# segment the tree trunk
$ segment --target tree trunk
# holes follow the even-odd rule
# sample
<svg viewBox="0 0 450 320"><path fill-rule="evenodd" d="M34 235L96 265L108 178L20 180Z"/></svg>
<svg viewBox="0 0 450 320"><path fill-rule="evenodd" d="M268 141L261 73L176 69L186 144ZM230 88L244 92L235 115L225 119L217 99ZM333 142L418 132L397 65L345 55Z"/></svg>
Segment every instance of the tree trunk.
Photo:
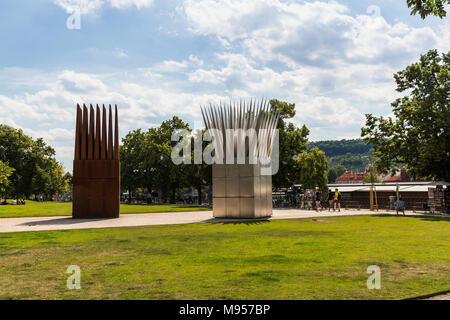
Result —
<svg viewBox="0 0 450 320"><path fill-rule="evenodd" d="M152 187L150 184L148 187L147 185L148 192L150 196L147 201L147 203L149 199L150 202L148 203L152 203Z"/></svg>
<svg viewBox="0 0 450 320"><path fill-rule="evenodd" d="M171 198L171 203L174 204L176 203L175 198L176 200L176 188L174 187L172 187Z"/></svg>
<svg viewBox="0 0 450 320"><path fill-rule="evenodd" d="M202 186L200 185L197 186L198 196L198 204L201 205L202 203Z"/></svg>
<svg viewBox="0 0 450 320"><path fill-rule="evenodd" d="M445 166L444 169L444 174L445 182L450 182L450 168L449 166Z"/></svg>

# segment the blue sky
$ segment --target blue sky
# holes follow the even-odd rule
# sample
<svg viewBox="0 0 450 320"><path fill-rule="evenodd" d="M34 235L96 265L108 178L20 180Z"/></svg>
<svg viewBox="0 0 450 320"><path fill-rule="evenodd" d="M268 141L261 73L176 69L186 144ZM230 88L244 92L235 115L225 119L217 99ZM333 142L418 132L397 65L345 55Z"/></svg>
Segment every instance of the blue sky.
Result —
<svg viewBox="0 0 450 320"><path fill-rule="evenodd" d="M365 113L389 116L391 103L397 96L392 74L417 60L420 54L434 48L444 52L450 49L450 26L448 19L428 18L424 21L417 16L410 16L405 0L288 1L274 0L167 0L1 0L0 8L0 122L22 129L34 137L42 137L56 149L58 158L69 171L72 167L75 103L117 103L119 107L121 132L123 137L129 130L157 125L176 114L193 125L195 121L201 121L199 105L222 100L257 97L277 98L296 103L297 114L293 121L298 125L306 124L311 130L310 139L314 140L358 137ZM80 10L80 29L68 29L65 23L75 10Z"/></svg>

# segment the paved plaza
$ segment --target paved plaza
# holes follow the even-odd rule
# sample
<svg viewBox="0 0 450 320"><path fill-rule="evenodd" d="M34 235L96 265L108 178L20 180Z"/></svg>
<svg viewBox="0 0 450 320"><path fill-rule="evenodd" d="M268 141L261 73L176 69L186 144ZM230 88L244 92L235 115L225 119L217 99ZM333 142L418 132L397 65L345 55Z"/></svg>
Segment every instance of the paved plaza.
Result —
<svg viewBox="0 0 450 320"><path fill-rule="evenodd" d="M0 218L0 233L11 232L77 229L98 228L125 227L155 225L165 225L194 223L227 222L246 221L250 222L267 220L268 219L218 219L213 217L212 211L196 211L192 212L177 212L155 213L127 214L123 214L117 219L76 219L66 216L42 217ZM310 210L290 209L273 209L273 215L269 220L274 219L318 218L323 217L360 215L389 214L395 214L395 211L388 211L350 210L341 210L341 212L325 211L318 212ZM424 215L407 211L406 215L410 216L415 215Z"/></svg>

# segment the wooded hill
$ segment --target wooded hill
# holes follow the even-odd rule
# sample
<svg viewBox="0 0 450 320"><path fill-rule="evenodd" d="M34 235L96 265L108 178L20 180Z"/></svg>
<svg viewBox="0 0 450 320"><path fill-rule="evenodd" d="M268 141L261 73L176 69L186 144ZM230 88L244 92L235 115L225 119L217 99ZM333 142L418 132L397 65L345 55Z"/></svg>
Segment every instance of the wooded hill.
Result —
<svg viewBox="0 0 450 320"><path fill-rule="evenodd" d="M341 140L331 140L312 142L308 142L308 150L316 147L325 152L328 162L329 168L339 167L338 173L346 170L351 171L362 172L367 166L370 160L369 158L372 154L372 146L364 144L366 143L360 139L345 139Z"/></svg>

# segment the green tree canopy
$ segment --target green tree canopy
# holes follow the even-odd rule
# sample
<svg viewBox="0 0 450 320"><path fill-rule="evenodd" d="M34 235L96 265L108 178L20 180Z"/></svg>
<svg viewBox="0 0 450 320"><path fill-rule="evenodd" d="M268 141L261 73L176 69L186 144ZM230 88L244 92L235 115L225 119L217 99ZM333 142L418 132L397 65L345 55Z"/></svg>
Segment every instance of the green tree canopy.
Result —
<svg viewBox="0 0 450 320"><path fill-rule="evenodd" d="M5 193L10 181L9 182L9 177L11 176L14 171L14 169L10 167L9 167L8 163L3 163L5 162L0 161L0 195L6 194Z"/></svg>
<svg viewBox="0 0 450 320"><path fill-rule="evenodd" d="M298 155L295 159L297 178L302 185L303 189L312 189L318 187L324 192L328 190L327 187L328 177L327 179L328 164L326 158L325 153L317 148L313 148L308 152L304 151Z"/></svg>
<svg viewBox="0 0 450 320"><path fill-rule="evenodd" d="M153 189L158 188L162 193L162 199L166 199L170 191L171 201L175 202L175 195L177 190L186 185L186 166L182 165L176 166L171 159L171 151L177 142L171 141L172 134L177 130L182 129L189 130L189 126L175 115L172 119L163 122L159 127L151 128L145 133L140 129L128 133L122 141L121 152L121 178L123 186L127 188L131 193L139 188L146 187L151 193Z"/></svg>
<svg viewBox="0 0 450 320"><path fill-rule="evenodd" d="M436 50L431 50L426 54L421 56L420 61L409 66L394 75L397 86L397 91L408 93L404 97L396 100L392 103L394 118L377 117L370 114L366 114L366 123L361 132L363 139L374 146L374 154L377 158L375 164L379 172L385 172L389 170L395 171L401 166L405 165L409 173L414 177L434 178L438 180L450 181L450 74L450 52L439 55Z"/></svg>
<svg viewBox="0 0 450 320"><path fill-rule="evenodd" d="M407 4L409 8L412 8L411 15L415 15L418 13L423 20L429 15L433 15L442 18L446 16L445 3L450 4L450 0L407 0Z"/></svg>
<svg viewBox="0 0 450 320"><path fill-rule="evenodd" d="M329 184L330 183L334 183L336 179L337 178L345 172L347 171L346 167L340 164L338 164L338 165L330 167L327 175Z"/></svg>
<svg viewBox="0 0 450 320"><path fill-rule="evenodd" d="M30 137L24 134L22 130L13 128L6 125L0 125L0 161L7 162L14 170L10 178L10 185L7 190L8 196L29 198L32 194L43 194L49 196L53 195L57 193L67 191L67 185L63 178L64 174L62 167L55 159L55 153L54 149L46 144L42 138L34 140Z"/></svg>
<svg viewBox="0 0 450 320"><path fill-rule="evenodd" d="M272 178L274 188L291 187L296 181L297 175L295 171L297 163L294 158L299 154L305 151L307 147L307 137L309 134L309 129L304 125L300 128L296 127L293 123L287 121L295 116L295 104L281 101L274 99L269 101L272 108L280 112L280 117L278 121L277 128L279 131L279 170Z"/></svg>

